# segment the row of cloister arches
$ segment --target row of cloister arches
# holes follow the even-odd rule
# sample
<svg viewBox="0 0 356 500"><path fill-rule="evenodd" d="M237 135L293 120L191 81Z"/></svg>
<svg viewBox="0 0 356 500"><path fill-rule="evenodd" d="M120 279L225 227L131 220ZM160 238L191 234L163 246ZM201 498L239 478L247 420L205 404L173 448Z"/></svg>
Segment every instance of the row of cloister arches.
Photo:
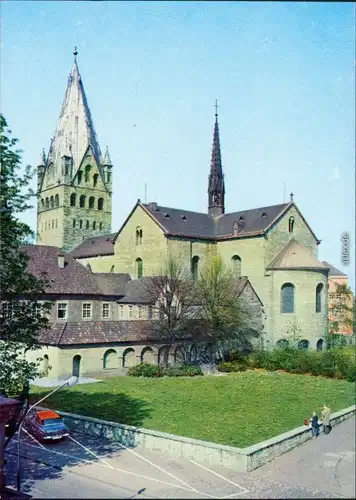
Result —
<svg viewBox="0 0 356 500"><path fill-rule="evenodd" d="M80 195L79 200L79 208L85 208L103 210L104 208L104 199L102 198L98 198L96 202L96 200L94 196L92 196L88 197L88 202L86 195ZM77 205L77 197L76 193L72 193L70 197L70 206L72 207L76 207Z"/></svg>
<svg viewBox="0 0 356 500"><path fill-rule="evenodd" d="M276 342L276 346L280 348L287 348L292 347L292 342L287 339L281 339ZM306 339L303 339L299 341L297 345L298 349L305 350L309 349L310 346L311 348L311 342ZM315 346L317 350L322 350L324 347L324 343L325 345L324 339L320 338L321 339L318 339Z"/></svg>

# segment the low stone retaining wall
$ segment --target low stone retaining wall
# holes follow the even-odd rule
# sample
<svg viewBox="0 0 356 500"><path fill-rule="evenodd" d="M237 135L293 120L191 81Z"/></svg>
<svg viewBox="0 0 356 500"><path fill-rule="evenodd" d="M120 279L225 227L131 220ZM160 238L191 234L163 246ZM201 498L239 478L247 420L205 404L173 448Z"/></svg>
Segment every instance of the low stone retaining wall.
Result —
<svg viewBox="0 0 356 500"><path fill-rule="evenodd" d="M311 428L304 425L275 437L246 448L237 448L169 434L157 431L140 428L78 415L58 411L69 429L93 436L102 437L121 444L129 448L133 447L167 453L177 457L192 459L200 463L217 466L221 466L244 472L253 470L283 454L311 438ZM355 414L356 406L354 405L331 415L331 425L334 426Z"/></svg>

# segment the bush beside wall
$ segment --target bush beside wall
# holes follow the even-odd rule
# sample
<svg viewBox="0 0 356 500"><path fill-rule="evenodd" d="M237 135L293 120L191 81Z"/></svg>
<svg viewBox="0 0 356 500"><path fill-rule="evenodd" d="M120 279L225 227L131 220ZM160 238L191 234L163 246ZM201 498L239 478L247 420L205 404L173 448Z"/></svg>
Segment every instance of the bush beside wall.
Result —
<svg viewBox="0 0 356 500"><path fill-rule="evenodd" d="M158 365L154 365L146 363L141 364L129 368L127 373L129 376L144 377L161 377L166 376L170 377L185 376L195 376L204 375L200 367L195 365L185 365L179 366L163 367Z"/></svg>

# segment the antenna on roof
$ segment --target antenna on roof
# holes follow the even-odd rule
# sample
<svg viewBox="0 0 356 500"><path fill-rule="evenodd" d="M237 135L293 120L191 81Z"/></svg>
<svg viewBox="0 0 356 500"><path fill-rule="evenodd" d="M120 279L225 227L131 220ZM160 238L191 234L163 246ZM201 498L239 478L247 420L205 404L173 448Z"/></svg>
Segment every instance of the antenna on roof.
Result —
<svg viewBox="0 0 356 500"><path fill-rule="evenodd" d="M286 191L285 184L283 181L283 201L285 204L286 195Z"/></svg>
<svg viewBox="0 0 356 500"><path fill-rule="evenodd" d="M147 183L145 183L145 191L144 196L145 204L147 204Z"/></svg>

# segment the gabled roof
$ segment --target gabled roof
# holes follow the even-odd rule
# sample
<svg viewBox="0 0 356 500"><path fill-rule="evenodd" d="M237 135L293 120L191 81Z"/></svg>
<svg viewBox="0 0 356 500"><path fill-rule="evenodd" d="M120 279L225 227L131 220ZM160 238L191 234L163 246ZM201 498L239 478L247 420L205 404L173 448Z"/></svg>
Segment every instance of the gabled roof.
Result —
<svg viewBox="0 0 356 500"><path fill-rule="evenodd" d="M344 273L339 270L327 262L323 260L323 264L327 266L329 269L329 277L347 277L347 274Z"/></svg>
<svg viewBox="0 0 356 500"><path fill-rule="evenodd" d="M131 278L129 274L117 273L93 273L93 276L103 294L108 295L121 296L126 293L126 288L131 281Z"/></svg>
<svg viewBox="0 0 356 500"><path fill-rule="evenodd" d="M113 233L111 234L92 237L86 239L70 252L69 251L69 255L74 258L78 258L93 257L103 255L114 255L114 241L116 237L117 233Z"/></svg>
<svg viewBox="0 0 356 500"><path fill-rule="evenodd" d="M71 72L69 76L65 95L57 125L50 147L47 160L47 164L52 163L59 165L63 155L71 157L73 162L73 175L75 175L84 156L89 146L90 146L100 170L100 165L101 153L94 126L76 59L76 57Z"/></svg>
<svg viewBox="0 0 356 500"><path fill-rule="evenodd" d="M130 276L126 274L114 273L93 273L70 255L64 254L59 248L55 247L40 245L23 245L20 250L27 254L29 258L27 270L33 275L39 277L47 277L49 284L47 288L47 294L76 295L116 296L121 297L125 292L126 283L130 280ZM64 255L64 267L58 267L58 255Z"/></svg>
<svg viewBox="0 0 356 500"><path fill-rule="evenodd" d="M327 271L328 267L323 263L317 260L317 258L304 246L298 243L293 237L271 262L265 269L294 269L317 270L323 270Z"/></svg>
<svg viewBox="0 0 356 500"><path fill-rule="evenodd" d="M290 204L283 204L263 207L231 213L224 214L215 218L206 213L202 213L161 206L154 203L142 204L143 208L148 212L165 231L168 235L175 236L216 240L231 237L245 237L251 235L263 234L266 229L283 213ZM233 226L235 222L240 225L237 234L233 235Z"/></svg>

